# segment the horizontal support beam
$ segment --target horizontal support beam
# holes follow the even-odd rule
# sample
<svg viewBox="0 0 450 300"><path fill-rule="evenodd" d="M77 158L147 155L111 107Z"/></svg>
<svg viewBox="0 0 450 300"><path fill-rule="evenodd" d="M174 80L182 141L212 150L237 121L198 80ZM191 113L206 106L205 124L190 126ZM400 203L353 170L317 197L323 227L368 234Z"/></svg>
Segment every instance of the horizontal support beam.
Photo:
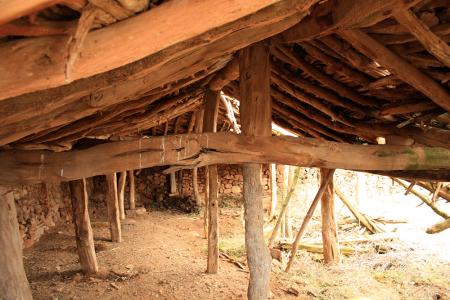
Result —
<svg viewBox="0 0 450 300"><path fill-rule="evenodd" d="M270 19L265 20L266 23L277 22L279 17L288 18L296 13L308 10L316 1L312 0L295 1L289 0L253 0L243 1L217 0L201 1L188 0L168 2L131 18L88 33L84 42L81 55L74 64L70 77L65 76L64 72L67 54L64 50L69 37L59 36L25 39L3 43L0 49L0 99L16 96L35 91L61 86L76 80L89 77L121 67L140 60L151 55L160 56L153 59L160 60L165 50L173 46L178 45L176 52L178 56L182 56L184 51L194 48L201 48L203 43L210 43L219 37L214 31L220 32L221 28L239 20L251 17L267 9L273 11ZM195 39L208 31L212 31L206 38L200 41ZM287 8L280 16L276 9L283 6ZM239 30L241 26L237 26L232 32ZM155 63L158 68L162 64Z"/></svg>
<svg viewBox="0 0 450 300"><path fill-rule="evenodd" d="M450 150L442 148L414 147L379 145L359 145L322 141L306 138L298 138L281 136L263 137L253 137L224 133L204 133L199 134L175 135L107 143L82 150L76 150L65 152L7 150L0 152L0 184L53 181L67 181L126 170L168 165L183 167L196 167L213 164L273 163L311 167L336 168L358 170L450 170Z"/></svg>

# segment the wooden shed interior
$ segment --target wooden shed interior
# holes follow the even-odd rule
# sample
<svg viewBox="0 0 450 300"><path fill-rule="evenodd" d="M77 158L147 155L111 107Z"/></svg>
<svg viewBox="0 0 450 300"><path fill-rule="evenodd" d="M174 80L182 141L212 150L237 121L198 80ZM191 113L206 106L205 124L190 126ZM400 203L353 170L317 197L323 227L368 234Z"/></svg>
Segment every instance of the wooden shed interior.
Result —
<svg viewBox="0 0 450 300"><path fill-rule="evenodd" d="M0 294L7 299L32 299L23 267L20 242L17 236L17 223L11 215L14 204L7 186L43 182L70 182L78 249L82 269L89 274L98 270L87 208L88 203L84 179L98 175L108 175L108 211L113 242L121 240L115 172L126 172L155 166L167 166L167 174L182 169L191 169L196 179L197 168L206 167L209 175L206 210L208 214L208 273L218 273L218 249L217 164L243 164L246 243L250 276L248 290L248 299L267 299L270 273L269 252L262 232L261 163L269 163L322 168L322 184L316 197L322 204L324 255L327 263L339 263L339 250L334 227L332 181L334 169L358 170L416 181L450 182L450 0L254 0L242 1L220 0L0 0L0 184L4 186L0 195ZM285 136L271 129L273 123L287 130L293 135Z"/></svg>

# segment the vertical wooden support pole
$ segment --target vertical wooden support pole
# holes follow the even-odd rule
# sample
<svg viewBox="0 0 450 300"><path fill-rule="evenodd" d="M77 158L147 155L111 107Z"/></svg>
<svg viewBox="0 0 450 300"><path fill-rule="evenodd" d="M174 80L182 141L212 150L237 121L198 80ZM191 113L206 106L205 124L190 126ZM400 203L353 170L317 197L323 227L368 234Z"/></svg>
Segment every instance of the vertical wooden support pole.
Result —
<svg viewBox="0 0 450 300"><path fill-rule="evenodd" d="M192 179L193 187L193 195L196 202L199 207L202 205L198 188L198 168L193 168L192 172L192 176L193 180ZM202 108L195 113L195 119L194 132L197 133L201 133L203 130L203 118L204 112L203 108ZM205 225L206 223L206 217L205 219ZM205 237L206 235L206 229L205 231ZM206 210L206 205L205 207L205 212Z"/></svg>
<svg viewBox="0 0 450 300"><path fill-rule="evenodd" d="M124 203L125 193L125 189L127 173L126 171L122 171L124 172L120 172L120 176L118 186L118 195L119 205L120 219L123 220L125 219L125 208Z"/></svg>
<svg viewBox="0 0 450 300"><path fill-rule="evenodd" d="M219 245L218 213L218 178L217 165L211 165L207 167L208 179L207 183L209 191L208 192L208 252L207 273L214 274L218 272ZM217 120L219 104L219 92L215 91L207 90L205 94L205 103L203 129L204 132L216 132L217 126Z"/></svg>
<svg viewBox="0 0 450 300"><path fill-rule="evenodd" d="M329 265L338 264L340 261L340 254L338 242L337 231L337 227L335 219L334 204L334 191L333 180L331 179L321 199L322 228L322 236L323 244L324 260L325 264ZM325 169L321 168L321 185L326 184L325 180L329 172L333 172L335 170Z"/></svg>
<svg viewBox="0 0 450 300"><path fill-rule="evenodd" d="M289 201L287 204L285 216L285 236L290 239L293 235L292 230L291 208L291 202L293 201ZM288 189L294 189L294 195L297 182L294 183L294 178L295 166L289 166Z"/></svg>
<svg viewBox="0 0 450 300"><path fill-rule="evenodd" d="M83 272L89 274L98 272L98 265L95 252L93 234L90 221L88 209L88 197L85 178L84 179L69 182L70 187L72 202L73 221L75 230L76 241L80 264Z"/></svg>
<svg viewBox="0 0 450 300"><path fill-rule="evenodd" d="M128 172L129 180L130 196L129 194L130 206L130 210L134 210L136 208L135 193L135 185L134 170L129 170Z"/></svg>
<svg viewBox="0 0 450 300"><path fill-rule="evenodd" d="M177 194L177 187L176 172L173 172L169 174L170 178L170 194L173 195Z"/></svg>
<svg viewBox="0 0 450 300"><path fill-rule="evenodd" d="M241 99L240 110L242 134L250 136L271 136L271 113L269 48L265 43L257 43L240 51L240 91ZM261 179L261 164L243 164L244 189L245 227L245 238L248 264L250 273L249 283L247 295L250 300L259 299L267 299L269 291L270 271L271 260L269 252L264 240L263 230L264 218L262 195L263 189Z"/></svg>
<svg viewBox="0 0 450 300"><path fill-rule="evenodd" d="M32 300L32 295L24 269L22 251L22 243L19 231L19 226L17 220L17 215L13 193L0 188L0 299L13 300L17 299Z"/></svg>
<svg viewBox="0 0 450 300"><path fill-rule="evenodd" d="M117 189L116 175L117 174L114 173L106 175L107 187L107 191L106 200L107 204L108 216L110 226L111 242L121 242L121 234L120 215L118 202Z"/></svg>
<svg viewBox="0 0 450 300"><path fill-rule="evenodd" d="M277 173L276 164L270 164L270 168L271 188L271 200L270 215L269 219L272 219L275 214L277 205Z"/></svg>

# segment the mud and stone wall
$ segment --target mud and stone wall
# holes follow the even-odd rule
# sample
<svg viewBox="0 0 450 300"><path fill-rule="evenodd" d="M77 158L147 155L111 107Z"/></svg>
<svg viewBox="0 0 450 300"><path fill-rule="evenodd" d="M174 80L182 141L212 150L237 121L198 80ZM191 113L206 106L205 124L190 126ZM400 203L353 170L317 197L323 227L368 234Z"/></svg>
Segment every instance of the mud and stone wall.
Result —
<svg viewBox="0 0 450 300"><path fill-rule="evenodd" d="M16 205L20 234L23 240L23 247L27 248L33 245L44 233L48 229L54 226L71 220L71 208L68 185L64 183L60 184L39 184L8 187L13 192Z"/></svg>

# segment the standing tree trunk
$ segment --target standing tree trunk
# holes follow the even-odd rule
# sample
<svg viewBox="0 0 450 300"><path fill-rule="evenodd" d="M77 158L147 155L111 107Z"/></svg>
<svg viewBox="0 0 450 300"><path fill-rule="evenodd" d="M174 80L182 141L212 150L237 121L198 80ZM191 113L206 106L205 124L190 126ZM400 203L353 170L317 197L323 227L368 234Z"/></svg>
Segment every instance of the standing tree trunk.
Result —
<svg viewBox="0 0 450 300"><path fill-rule="evenodd" d="M121 242L121 229L120 220L119 213L120 215L119 209L117 191L116 173L113 173L106 175L107 187L107 191L106 200L107 204L108 216L110 227L111 242Z"/></svg>
<svg viewBox="0 0 450 300"><path fill-rule="evenodd" d="M130 204L130 210L134 210L136 208L135 193L135 183L134 172L133 170L129 170L128 172L129 180L129 184L130 192L129 196Z"/></svg>
<svg viewBox="0 0 450 300"><path fill-rule="evenodd" d="M269 220L271 220L275 214L277 205L277 171L276 164L271 163L273 164L270 164L270 168L271 188L271 203Z"/></svg>
<svg viewBox="0 0 450 300"><path fill-rule="evenodd" d="M270 76L269 51L268 46L263 43L257 43L240 51L240 91L241 99L240 110L242 134L250 136L271 136L271 119ZM250 274L247 296L251 300L267 299L269 290L271 258L264 240L263 228L264 224L264 215L262 195L261 164L243 164L244 189L245 229L245 239L248 265Z"/></svg>
<svg viewBox="0 0 450 300"><path fill-rule="evenodd" d="M334 198L334 189L333 180L330 180L328 186L321 199L322 227L323 252L324 256L324 260L325 264L329 265L338 264L340 261L340 256L337 233L337 227L335 219ZM321 168L321 184L326 184L325 180L329 172L333 172L334 170Z"/></svg>
<svg viewBox="0 0 450 300"><path fill-rule="evenodd" d="M86 186L86 179L82 179L70 182L70 187L72 202L73 221L75 230L76 241L80 264L83 272L87 274L90 274L98 272L98 265L95 252L93 235L89 216L88 205L88 196Z"/></svg>
<svg viewBox="0 0 450 300"><path fill-rule="evenodd" d="M13 193L0 188L0 299L13 300L19 299L28 300L32 300L32 295L24 269L22 251L22 243L19 231L19 226L17 220L17 215Z"/></svg>
<svg viewBox="0 0 450 300"><path fill-rule="evenodd" d="M124 206L125 190L127 173L126 171L122 171L124 172L120 172L120 177L118 185L118 195L119 203L120 219L123 220L125 219L125 204Z"/></svg>
<svg viewBox="0 0 450 300"><path fill-rule="evenodd" d="M208 189L208 252L207 273L214 274L218 272L219 254L219 241L218 234L219 236L218 222L218 176L217 165L206 166L208 175L208 182L207 180ZM219 92L215 91L207 90L205 94L205 104L203 124L203 132L217 132L217 120L219 104Z"/></svg>

